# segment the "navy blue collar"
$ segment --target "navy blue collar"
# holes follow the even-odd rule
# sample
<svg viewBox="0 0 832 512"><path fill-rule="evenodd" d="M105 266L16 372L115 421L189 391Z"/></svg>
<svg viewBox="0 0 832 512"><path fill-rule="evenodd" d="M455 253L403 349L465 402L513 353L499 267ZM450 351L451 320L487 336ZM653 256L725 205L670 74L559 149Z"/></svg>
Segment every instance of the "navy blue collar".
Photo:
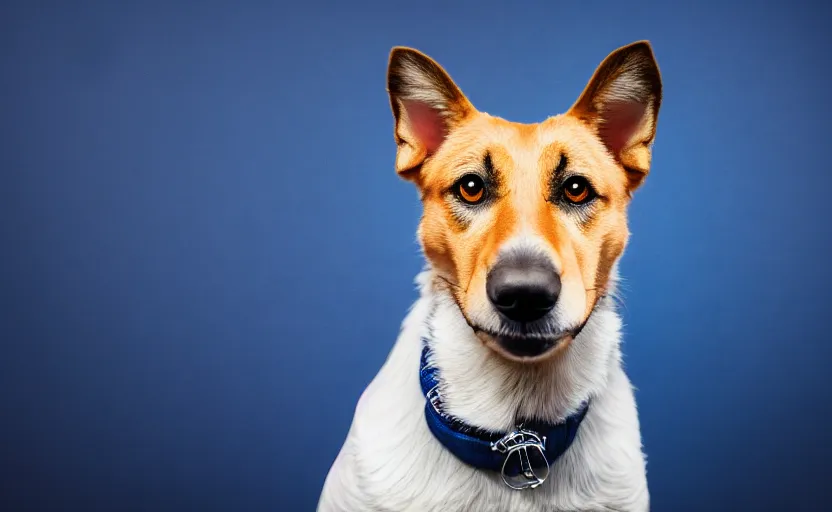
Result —
<svg viewBox="0 0 832 512"><path fill-rule="evenodd" d="M523 422L513 432L495 432L468 425L462 421L449 415L442 410L442 399L439 390L438 368L429 365L430 353L429 341L424 339L420 367L420 379L422 390L426 398L425 414L428 426L432 433L442 445L461 461L474 467L501 473L504 482L513 489L535 488L548 477L550 465L567 451L574 440L578 429L588 409L588 404L584 403L578 411L560 423L554 425L531 421Z"/></svg>

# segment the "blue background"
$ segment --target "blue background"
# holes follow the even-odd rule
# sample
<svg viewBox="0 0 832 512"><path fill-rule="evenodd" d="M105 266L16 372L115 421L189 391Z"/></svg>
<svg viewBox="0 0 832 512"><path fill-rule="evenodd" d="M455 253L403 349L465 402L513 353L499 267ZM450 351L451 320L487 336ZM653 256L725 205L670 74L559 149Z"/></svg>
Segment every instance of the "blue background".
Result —
<svg viewBox="0 0 832 512"><path fill-rule="evenodd" d="M831 343L827 334L832 278L829 261L832 175L828 160L830 7L797 2L763 5L571 2L530 4L398 2L334 3L200 2L62 2L4 2L0 10L0 340L0 508L5 510L312 511L329 466L346 434L357 398L385 359L415 293L412 280L423 264L414 238L420 207L413 187L397 178L384 70L392 45L418 46L443 64L479 109L514 120L533 123L569 107L607 52L639 38L652 40L666 88L651 174L631 208L632 242L624 259L627 368L638 390L654 511L819 510L832 500L828 476Z"/></svg>

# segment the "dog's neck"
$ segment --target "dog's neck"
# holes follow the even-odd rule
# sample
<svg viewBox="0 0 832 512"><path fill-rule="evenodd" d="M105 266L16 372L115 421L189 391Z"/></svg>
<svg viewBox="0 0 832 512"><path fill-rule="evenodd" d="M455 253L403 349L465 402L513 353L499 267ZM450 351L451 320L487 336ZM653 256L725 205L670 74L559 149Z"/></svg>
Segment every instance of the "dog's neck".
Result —
<svg viewBox="0 0 832 512"><path fill-rule="evenodd" d="M608 296L600 300L581 333L563 350L542 363L524 364L506 360L484 345L467 323L447 288L428 270L420 279L423 297L430 301L432 313L428 318L425 335L431 340L433 363L440 371L445 411L471 425L494 431L507 431L515 426L517 417L557 423L577 411L583 402L603 393L610 370L620 363L619 345L621 322L616 312L612 298Z"/></svg>

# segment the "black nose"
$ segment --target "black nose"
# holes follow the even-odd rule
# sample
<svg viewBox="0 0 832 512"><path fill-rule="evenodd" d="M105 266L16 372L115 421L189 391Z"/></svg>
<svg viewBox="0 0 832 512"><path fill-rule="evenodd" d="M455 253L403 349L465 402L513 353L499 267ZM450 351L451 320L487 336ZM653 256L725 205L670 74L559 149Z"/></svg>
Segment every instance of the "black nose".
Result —
<svg viewBox="0 0 832 512"><path fill-rule="evenodd" d="M556 303L561 289L560 277L548 260L540 257L517 256L502 258L487 275L486 289L489 299L501 314L510 320L523 323L531 322L540 319L552 310Z"/></svg>

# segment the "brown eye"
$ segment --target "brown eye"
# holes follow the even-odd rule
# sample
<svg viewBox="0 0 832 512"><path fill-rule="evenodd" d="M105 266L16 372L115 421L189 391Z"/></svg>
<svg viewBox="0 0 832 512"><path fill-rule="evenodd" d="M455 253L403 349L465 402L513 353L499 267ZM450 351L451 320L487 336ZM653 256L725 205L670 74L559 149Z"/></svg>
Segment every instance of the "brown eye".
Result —
<svg viewBox="0 0 832 512"><path fill-rule="evenodd" d="M589 183L585 178L578 176L573 176L566 180L563 186L564 197L570 202L574 204L583 204L588 202L595 197L594 191Z"/></svg>
<svg viewBox="0 0 832 512"><path fill-rule="evenodd" d="M481 177L475 174L469 174L460 179L455 185L454 188L456 195L463 201L469 204L476 204L482 201L485 196L485 185Z"/></svg>

